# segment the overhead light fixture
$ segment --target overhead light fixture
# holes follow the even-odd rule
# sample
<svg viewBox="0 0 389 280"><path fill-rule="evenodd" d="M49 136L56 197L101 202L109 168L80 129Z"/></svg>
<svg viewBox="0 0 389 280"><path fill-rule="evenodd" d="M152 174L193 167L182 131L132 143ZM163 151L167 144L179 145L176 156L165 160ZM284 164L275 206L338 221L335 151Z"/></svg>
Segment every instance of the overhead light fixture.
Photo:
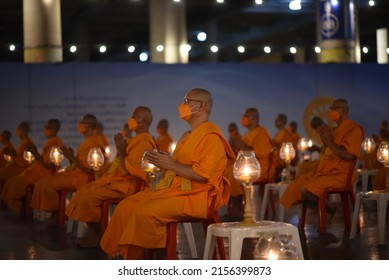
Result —
<svg viewBox="0 0 389 280"><path fill-rule="evenodd" d="M207 34L204 32L199 32L197 35L197 39L198 41L202 41L202 42L206 40L207 38Z"/></svg>
<svg viewBox="0 0 389 280"><path fill-rule="evenodd" d="M338 0L331 0L331 5L334 6L338 6Z"/></svg>
<svg viewBox="0 0 389 280"><path fill-rule="evenodd" d="M75 53L77 51L77 47L74 45L72 45L69 50L70 50L71 53Z"/></svg>
<svg viewBox="0 0 389 280"><path fill-rule="evenodd" d="M163 52L164 48L164 46L162 45L158 45L156 48L157 51L159 52Z"/></svg>
<svg viewBox="0 0 389 280"><path fill-rule="evenodd" d="M139 55L139 59L141 62L145 62L147 61L149 57L147 53L148 52L143 52Z"/></svg>
<svg viewBox="0 0 389 280"><path fill-rule="evenodd" d="M301 10L302 6L301 8L301 1L299 0L293 0L289 2L289 9L294 11L297 10Z"/></svg>
<svg viewBox="0 0 389 280"><path fill-rule="evenodd" d="M373 7L374 5L375 7L375 1L371 0L368 2L369 6Z"/></svg>
<svg viewBox="0 0 389 280"><path fill-rule="evenodd" d="M367 54L369 51L367 47L363 47L362 49L363 53Z"/></svg>
<svg viewBox="0 0 389 280"><path fill-rule="evenodd" d="M102 47L101 45L99 49L100 53L105 53L107 49L108 48L104 45L102 45Z"/></svg>
<svg viewBox="0 0 389 280"><path fill-rule="evenodd" d="M9 46L9 49L12 53L16 48L16 46L12 44Z"/></svg>
<svg viewBox="0 0 389 280"><path fill-rule="evenodd" d="M211 46L210 50L214 53L218 52L219 49L218 48L216 45L212 45L214 46Z"/></svg>
<svg viewBox="0 0 389 280"><path fill-rule="evenodd" d="M290 47L290 53L295 54L297 53L297 51L296 47Z"/></svg>
<svg viewBox="0 0 389 280"><path fill-rule="evenodd" d="M255 4L259 5L263 4L263 1L261 0L255 0Z"/></svg>
<svg viewBox="0 0 389 280"><path fill-rule="evenodd" d="M387 54L389 54L389 48L386 49Z"/></svg>
<svg viewBox="0 0 389 280"><path fill-rule="evenodd" d="M179 0L174 0L174 2L178 3L179 2L181 1Z"/></svg>
<svg viewBox="0 0 389 280"><path fill-rule="evenodd" d="M192 47L188 44L184 44L183 46L182 44L180 48L182 52L190 52L191 48Z"/></svg>
<svg viewBox="0 0 389 280"><path fill-rule="evenodd" d="M224 3L224 0L216 0L216 2L220 4Z"/></svg>
<svg viewBox="0 0 389 280"><path fill-rule="evenodd" d="M238 50L239 53L244 53L245 51L245 47L243 46L238 46L237 50Z"/></svg>
<svg viewBox="0 0 389 280"><path fill-rule="evenodd" d="M268 54L269 53L271 52L271 48L269 46L265 46L264 48L264 52Z"/></svg>
<svg viewBox="0 0 389 280"><path fill-rule="evenodd" d="M318 46L315 47L315 51L317 54L321 53L321 48Z"/></svg>
<svg viewBox="0 0 389 280"><path fill-rule="evenodd" d="M135 46L132 45L128 47L128 51L129 53L133 53L135 50Z"/></svg>

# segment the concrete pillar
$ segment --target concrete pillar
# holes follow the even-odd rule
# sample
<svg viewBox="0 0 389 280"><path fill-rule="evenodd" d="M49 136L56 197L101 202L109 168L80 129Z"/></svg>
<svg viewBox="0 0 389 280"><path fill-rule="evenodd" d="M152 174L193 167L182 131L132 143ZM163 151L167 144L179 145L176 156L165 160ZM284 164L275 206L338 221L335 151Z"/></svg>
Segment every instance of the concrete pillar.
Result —
<svg viewBox="0 0 389 280"><path fill-rule="evenodd" d="M189 58L188 51L184 48L187 44L186 12L185 9L185 1L176 2L169 0L150 0L149 4L150 6L150 46L151 62L156 63L188 63ZM163 45L164 49L161 53L156 50L158 45Z"/></svg>
<svg viewBox="0 0 389 280"><path fill-rule="evenodd" d="M60 0L23 0L23 15L24 37L24 63L54 63L63 61L62 40L61 21Z"/></svg>
<svg viewBox="0 0 389 280"><path fill-rule="evenodd" d="M386 28L376 29L377 50L377 62L381 64L389 63L388 62L388 55L387 51L388 45L388 29Z"/></svg>
<svg viewBox="0 0 389 280"><path fill-rule="evenodd" d="M358 57L360 52L359 48L358 39L359 35L358 31L357 12L357 7L354 0L340 0L336 1L326 0L319 0L318 4L317 15L318 30L319 34L318 38L321 51L320 58L320 62L324 63L331 62L341 63L350 62L358 62Z"/></svg>

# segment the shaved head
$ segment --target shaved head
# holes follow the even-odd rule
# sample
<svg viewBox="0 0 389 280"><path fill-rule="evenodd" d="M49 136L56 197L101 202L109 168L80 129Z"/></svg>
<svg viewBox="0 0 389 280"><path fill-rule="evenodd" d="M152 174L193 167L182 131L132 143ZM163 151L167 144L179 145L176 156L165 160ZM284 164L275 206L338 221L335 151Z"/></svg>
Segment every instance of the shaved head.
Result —
<svg viewBox="0 0 389 280"><path fill-rule="evenodd" d="M186 97L202 101L206 104L206 106L208 114L210 114L213 106L213 102L212 97L210 92L204 89L198 88L194 88L187 93Z"/></svg>
<svg viewBox="0 0 389 280"><path fill-rule="evenodd" d="M332 107L340 109L342 109L346 112L348 112L349 107L348 102L347 100L343 99L337 99L332 103Z"/></svg>
<svg viewBox="0 0 389 280"><path fill-rule="evenodd" d="M251 107L246 109L245 114L248 118L252 118L258 121L259 119L259 114L258 109Z"/></svg>
<svg viewBox="0 0 389 280"><path fill-rule="evenodd" d="M136 107L133 113L133 117L136 119L141 119L148 128L151 124L153 120L153 117L151 109L147 107L143 106Z"/></svg>
<svg viewBox="0 0 389 280"><path fill-rule="evenodd" d="M97 120L96 116L95 116L91 114L88 114L84 115L81 122L85 124L90 125L92 129L95 129L97 125Z"/></svg>

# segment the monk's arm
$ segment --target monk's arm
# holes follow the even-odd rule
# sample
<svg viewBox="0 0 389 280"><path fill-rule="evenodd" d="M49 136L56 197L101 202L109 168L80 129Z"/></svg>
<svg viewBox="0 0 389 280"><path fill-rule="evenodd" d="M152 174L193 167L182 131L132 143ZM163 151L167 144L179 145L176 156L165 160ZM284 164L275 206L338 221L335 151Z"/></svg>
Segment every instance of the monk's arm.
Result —
<svg viewBox="0 0 389 280"><path fill-rule="evenodd" d="M345 147L337 145L333 140L332 138L332 134L328 128L329 127L323 126L322 125L319 132L322 140L324 144L332 150L335 154L336 155L342 159L349 161L353 161L356 157L356 156L348 152L345 148Z"/></svg>
<svg viewBox="0 0 389 280"><path fill-rule="evenodd" d="M44 168L49 169L53 167L52 163L48 163L44 162L42 155L39 153L35 145L28 145L27 148L33 155L34 156L36 161L40 163Z"/></svg>
<svg viewBox="0 0 389 280"><path fill-rule="evenodd" d="M68 148L64 146L62 146L61 149L65 157L69 159L68 160L81 170L86 173L92 173L94 170L83 165L81 161L80 161L74 156L74 152L72 148Z"/></svg>

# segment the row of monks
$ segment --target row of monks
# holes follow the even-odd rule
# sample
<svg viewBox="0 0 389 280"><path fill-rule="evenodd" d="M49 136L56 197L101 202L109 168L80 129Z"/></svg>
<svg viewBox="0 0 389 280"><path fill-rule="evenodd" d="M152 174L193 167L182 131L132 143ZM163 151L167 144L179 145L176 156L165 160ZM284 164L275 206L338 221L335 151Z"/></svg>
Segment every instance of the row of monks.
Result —
<svg viewBox="0 0 389 280"><path fill-rule="evenodd" d="M21 141L16 150L9 141L10 135L4 132L1 136L3 147L1 152L10 156L13 161L1 162L0 175L2 205L20 212L27 186L32 184L34 189L30 206L37 211L56 213L59 207L58 191L62 189L73 191L73 195L65 211L69 219L86 222L88 229L85 237L78 241L80 247L100 246L108 254L113 256L119 254L126 259L144 259L144 248L166 248L166 226L168 222L184 220L188 218L206 218L210 210L218 209L229 202L235 206L229 207L229 215L236 215L235 207L243 202L236 200L242 195L242 186L234 179L232 169L235 156L239 150L253 150L261 166L261 175L257 183L261 185L277 180L285 164L280 158L279 149L283 142L292 142L297 150L298 135L296 131L296 124L292 124L290 130L286 129L287 117L281 113L276 119L277 134L272 139L268 132L259 122L259 111L255 108L247 108L240 122L248 130L242 137L233 123L229 128L230 138L226 139L217 125L209 121L213 105L211 93L204 89L196 88L187 92L178 108L180 118L188 124L189 130L181 136L172 155L166 151L172 140L168 133L168 120L161 120L157 127L159 138L155 140L149 131L153 118L150 108L143 106L135 108L127 123L128 127L135 135L130 137L125 131L116 134L114 138L117 154L114 160L96 173L87 163L87 154L92 147L100 147L103 151L108 143L101 133L95 133L99 123L94 115L85 114L78 124L78 131L84 139L75 152L71 147L67 147L57 135L60 128L60 122L55 119L49 120L43 129L47 140L40 154L28 135L29 127L27 123L21 123L16 132ZM317 164L290 184L280 201L286 208L303 201L315 208L319 196L324 188L342 187L347 179L347 175L360 155L360 148L364 135L363 128L348 118L348 104L346 100L340 99L334 101L329 111L329 118L337 123L337 128L331 129L322 121L312 123L323 143L321 157ZM150 188L146 173L141 167L142 156L146 150L153 150L146 155L147 160L162 170L162 177L154 188ZM114 198L121 200L116 208L106 231L100 233L101 205L103 201ZM52 146L60 146L63 154L71 164L62 172L58 172L48 157ZM37 161L29 165L23 157L24 150L30 151ZM328 212L333 214L334 208L328 204Z"/></svg>

